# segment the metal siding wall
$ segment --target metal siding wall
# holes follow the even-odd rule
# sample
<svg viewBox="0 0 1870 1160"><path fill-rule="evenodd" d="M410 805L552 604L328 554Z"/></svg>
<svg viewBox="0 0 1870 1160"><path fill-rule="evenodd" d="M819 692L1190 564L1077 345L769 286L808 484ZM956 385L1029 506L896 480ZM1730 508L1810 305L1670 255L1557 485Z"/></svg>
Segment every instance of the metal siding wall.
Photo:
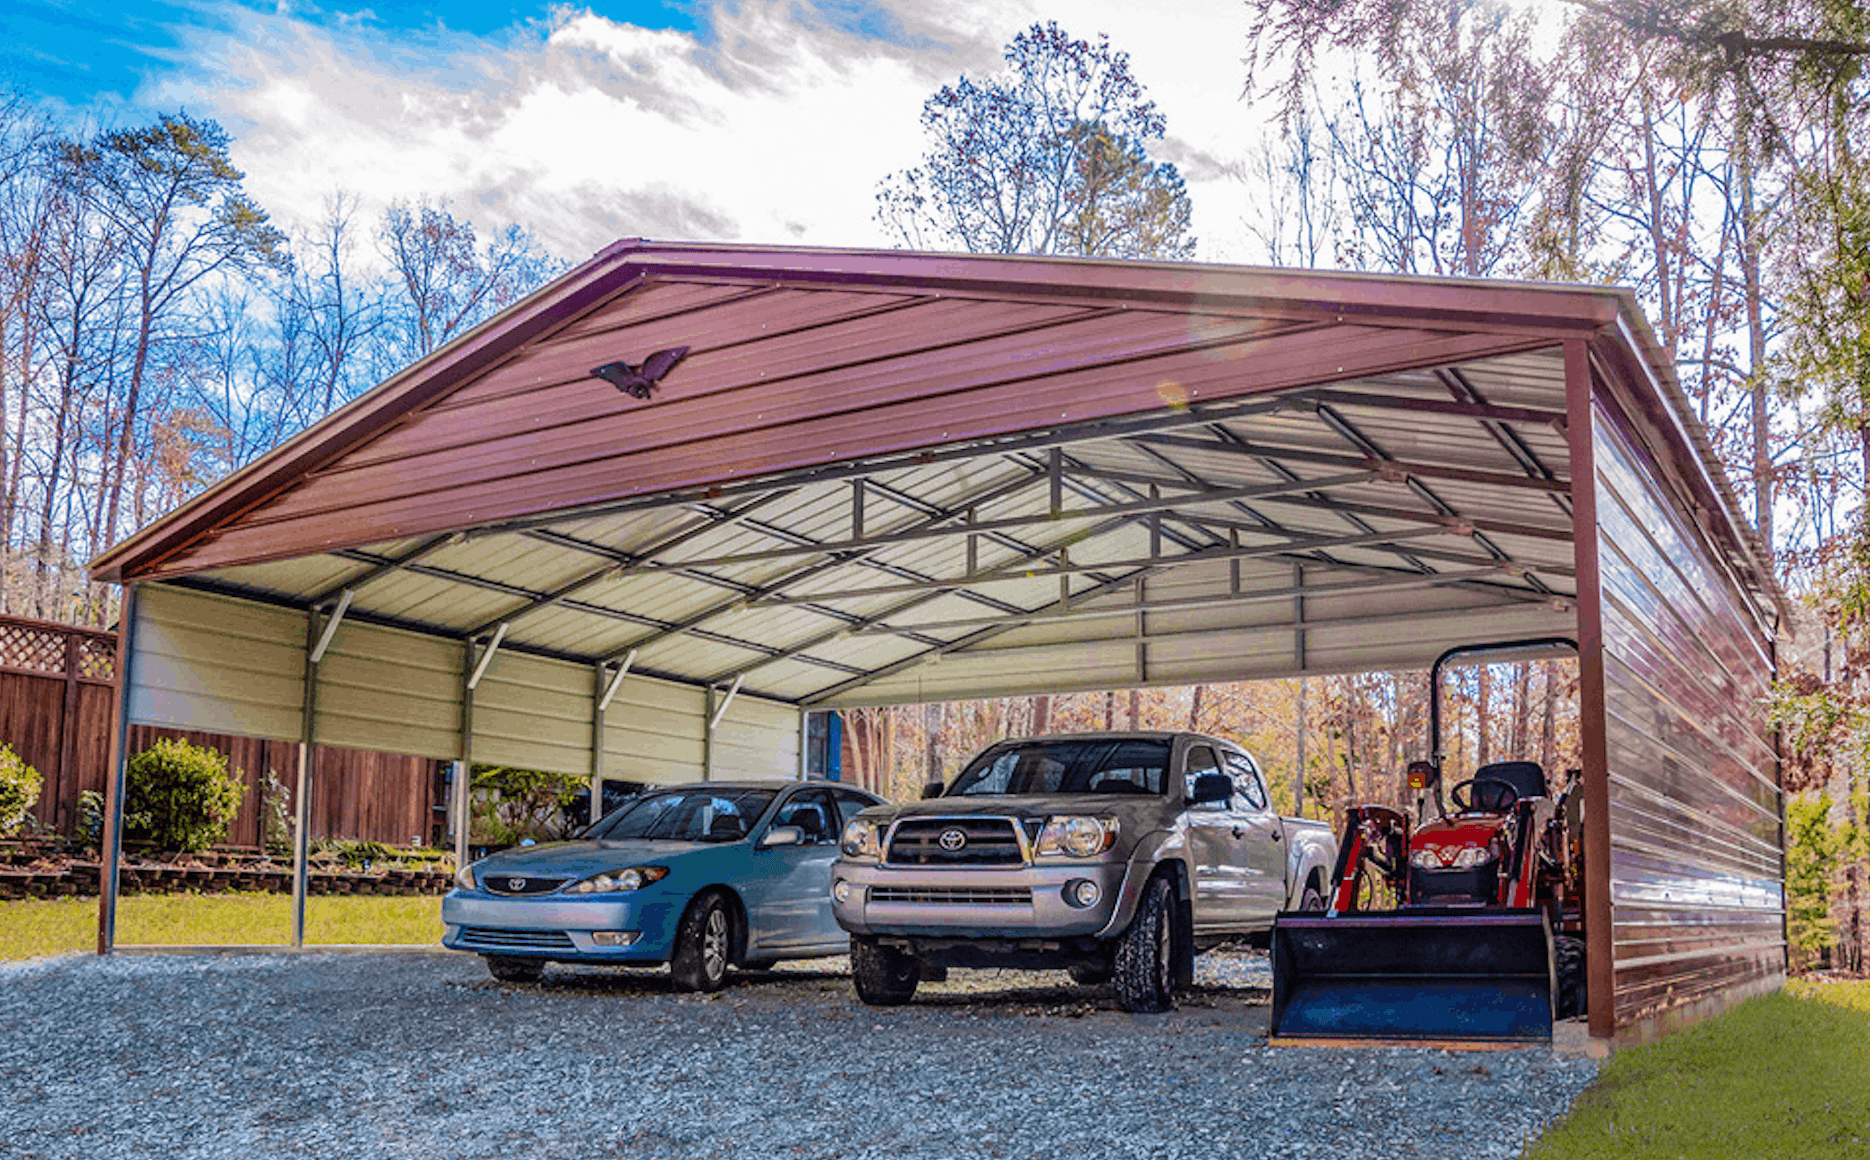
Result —
<svg viewBox="0 0 1870 1160"><path fill-rule="evenodd" d="M1700 534L1668 502L1658 475L1599 403L1594 422L1603 618L1611 837L1611 887L1617 1027L1633 1028L1692 1005L1698 1009L1778 984L1784 969L1778 770L1762 703L1772 671L1771 657L1745 601Z"/></svg>
<svg viewBox="0 0 1870 1160"><path fill-rule="evenodd" d="M303 614L252 603L152 584L142 587L134 607L137 624L128 711L132 723L295 741L301 737L305 620Z"/></svg>
<svg viewBox="0 0 1870 1160"><path fill-rule="evenodd" d="M319 665L315 738L320 744L448 760L460 756L460 697L463 650L460 643L356 622L342 623Z"/></svg>
<svg viewBox="0 0 1870 1160"><path fill-rule="evenodd" d="M616 779L652 783L678 783L702 779L705 754L706 693L700 688L631 675L607 710L605 721L606 776Z"/></svg>
<svg viewBox="0 0 1870 1160"><path fill-rule="evenodd" d="M587 666L507 652L496 654L474 692L474 761L582 775L591 773L592 709L592 670Z"/></svg>
<svg viewBox="0 0 1870 1160"><path fill-rule="evenodd" d="M793 777L797 775L799 748L799 713L795 706L760 699L741 694L729 706L714 734L714 777L722 780L739 777Z"/></svg>

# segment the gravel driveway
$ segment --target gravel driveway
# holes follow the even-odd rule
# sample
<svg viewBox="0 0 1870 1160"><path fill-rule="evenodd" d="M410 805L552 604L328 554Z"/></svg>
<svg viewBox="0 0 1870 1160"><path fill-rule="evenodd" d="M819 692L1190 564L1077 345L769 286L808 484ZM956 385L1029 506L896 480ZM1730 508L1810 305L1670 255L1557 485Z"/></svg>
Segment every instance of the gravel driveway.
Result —
<svg viewBox="0 0 1870 1160"><path fill-rule="evenodd" d="M1107 990L1072 986L1063 976L957 971L905 1009L873 1010L856 1002L837 962L737 979L717 997L674 994L666 974L553 969L539 986L493 984L476 958L381 954L68 958L0 968L0 1157L657 1157L686 1158L1225 1157L1512 1157L1595 1076L1595 1063L1538 1049L1461 1055L1421 1049L1268 1049L1265 956L1223 952L1198 959L1197 989L1174 1014L1125 1015Z"/></svg>

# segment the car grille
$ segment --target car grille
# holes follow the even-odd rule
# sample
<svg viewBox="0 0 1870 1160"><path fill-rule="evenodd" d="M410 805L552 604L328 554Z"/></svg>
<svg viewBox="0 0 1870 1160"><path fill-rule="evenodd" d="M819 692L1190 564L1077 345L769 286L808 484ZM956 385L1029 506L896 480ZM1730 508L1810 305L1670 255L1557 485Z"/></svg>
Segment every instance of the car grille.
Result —
<svg viewBox="0 0 1870 1160"><path fill-rule="evenodd" d="M881 886L870 888L869 900L874 903L909 903L943 905L975 905L1030 906L1032 898L1031 888L1019 887L993 888L915 888Z"/></svg>
<svg viewBox="0 0 1870 1160"><path fill-rule="evenodd" d="M497 872L483 874L480 879L481 888L491 893L510 896L548 893L558 889L569 880L563 877L540 877L531 875Z"/></svg>
<svg viewBox="0 0 1870 1160"><path fill-rule="evenodd" d="M1016 865L1024 863L1024 855L1014 822L1006 818L914 818L899 822L891 838L886 862L899 865ZM964 840L956 849L943 848L942 837L958 831Z"/></svg>
<svg viewBox="0 0 1870 1160"><path fill-rule="evenodd" d="M515 950L574 950L575 944L567 933L560 931L473 927L463 927L458 938L459 945L466 949Z"/></svg>

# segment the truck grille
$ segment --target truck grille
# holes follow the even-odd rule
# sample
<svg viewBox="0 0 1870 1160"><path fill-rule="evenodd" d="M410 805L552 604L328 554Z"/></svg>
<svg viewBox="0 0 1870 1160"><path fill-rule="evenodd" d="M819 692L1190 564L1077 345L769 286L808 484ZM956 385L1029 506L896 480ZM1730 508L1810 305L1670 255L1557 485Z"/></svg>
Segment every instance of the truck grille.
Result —
<svg viewBox="0 0 1870 1160"><path fill-rule="evenodd" d="M480 884L483 889L491 893L510 896L548 893L557 889L569 880L563 877L541 877L523 873L485 872L480 875Z"/></svg>
<svg viewBox="0 0 1870 1160"><path fill-rule="evenodd" d="M532 930L474 927L462 927L458 940L459 946L465 949L510 950L574 950L575 946L569 935L562 931Z"/></svg>
<svg viewBox="0 0 1870 1160"><path fill-rule="evenodd" d="M1018 865L1024 863L1024 855L1014 821L1006 818L913 818L899 822L891 838L885 861L899 865Z"/></svg>
<svg viewBox="0 0 1870 1160"><path fill-rule="evenodd" d="M874 903L909 903L943 905L976 905L1031 906L1031 888L1019 887L993 888L939 888L872 887L868 899Z"/></svg>

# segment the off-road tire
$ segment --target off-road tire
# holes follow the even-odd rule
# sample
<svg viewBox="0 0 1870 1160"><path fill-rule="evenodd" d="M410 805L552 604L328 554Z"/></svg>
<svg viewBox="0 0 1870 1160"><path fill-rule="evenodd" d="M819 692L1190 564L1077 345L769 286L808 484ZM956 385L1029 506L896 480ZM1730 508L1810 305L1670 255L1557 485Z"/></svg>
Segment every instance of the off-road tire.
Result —
<svg viewBox="0 0 1870 1160"><path fill-rule="evenodd" d="M1108 984L1114 976L1114 967L1108 962L1103 963L1073 963L1066 969L1073 982L1081 985L1094 986Z"/></svg>
<svg viewBox="0 0 1870 1160"><path fill-rule="evenodd" d="M1567 935L1558 935L1554 937L1555 995L1556 1016L1561 1019L1577 1017L1586 1013L1585 943L1582 939Z"/></svg>
<svg viewBox="0 0 1870 1160"><path fill-rule="evenodd" d="M912 1000L921 977L921 966L915 955L907 951L882 945L870 939L853 937L851 947L851 963L853 984L858 998L869 1006L894 1006L906 1004Z"/></svg>
<svg viewBox="0 0 1870 1160"><path fill-rule="evenodd" d="M1173 1009L1175 966L1175 901L1173 884L1165 874L1151 879L1145 887L1130 926L1118 937L1114 965L1114 983L1120 1005L1127 1011L1135 1013L1160 1013Z"/></svg>
<svg viewBox="0 0 1870 1160"><path fill-rule="evenodd" d="M717 992L724 986L734 954L735 919L729 904L720 894L711 892L692 901L679 924L671 966L672 979L679 989L707 993Z"/></svg>
<svg viewBox="0 0 1870 1160"><path fill-rule="evenodd" d="M536 983L543 977L544 961L506 956L485 956L486 965L492 977L498 981L512 983Z"/></svg>

